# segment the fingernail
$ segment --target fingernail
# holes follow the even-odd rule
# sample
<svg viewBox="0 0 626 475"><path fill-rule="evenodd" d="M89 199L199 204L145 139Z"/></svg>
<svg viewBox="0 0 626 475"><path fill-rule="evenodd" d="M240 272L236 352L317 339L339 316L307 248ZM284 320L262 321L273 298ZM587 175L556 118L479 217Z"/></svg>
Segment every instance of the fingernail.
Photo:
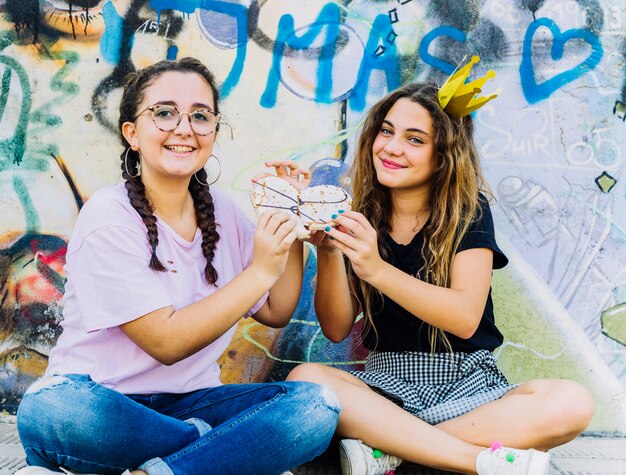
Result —
<svg viewBox="0 0 626 475"><path fill-rule="evenodd" d="M331 219L335 219L339 216L336 214L332 214L331 217Z"/></svg>
<svg viewBox="0 0 626 475"><path fill-rule="evenodd" d="M343 211L345 210L341 209L337 211L339 212L337 213L341 213L340 214L345 212Z"/></svg>
<svg viewBox="0 0 626 475"><path fill-rule="evenodd" d="M331 240L335 240L335 238L331 236L329 236L330 241Z"/></svg>
<svg viewBox="0 0 626 475"><path fill-rule="evenodd" d="M326 226L325 229L326 232L330 232L331 228L330 226Z"/></svg>

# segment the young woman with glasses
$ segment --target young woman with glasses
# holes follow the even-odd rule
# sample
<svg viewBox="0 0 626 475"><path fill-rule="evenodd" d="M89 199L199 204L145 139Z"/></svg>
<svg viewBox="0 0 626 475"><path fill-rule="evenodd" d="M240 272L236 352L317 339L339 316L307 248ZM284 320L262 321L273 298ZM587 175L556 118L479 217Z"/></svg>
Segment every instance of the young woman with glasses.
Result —
<svg viewBox="0 0 626 475"><path fill-rule="evenodd" d="M295 240L294 221L278 211L261 214L256 229L225 193L209 187L204 166L211 157L220 122L218 95L212 74L198 60L186 58L157 63L129 76L121 100L119 126L125 151L120 155L123 183L97 191L81 210L68 248L62 334L51 353L46 375L28 389L18 410L18 428L29 466L21 474L72 472L113 474L132 470L136 474L277 474L312 459L326 448L337 423L339 406L332 390L311 383L291 382L221 385L218 359L231 341L239 320L246 315L272 327L286 326L299 299L302 277L302 242ZM289 166L293 186L303 186L310 181L310 172ZM285 175L285 164L276 166L278 173Z"/></svg>

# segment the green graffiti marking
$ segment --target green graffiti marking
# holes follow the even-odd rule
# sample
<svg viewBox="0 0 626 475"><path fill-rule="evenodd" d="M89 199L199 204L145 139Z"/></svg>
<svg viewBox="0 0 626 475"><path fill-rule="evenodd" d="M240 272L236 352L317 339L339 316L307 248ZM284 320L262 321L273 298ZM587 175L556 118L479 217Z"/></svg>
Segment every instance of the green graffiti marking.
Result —
<svg viewBox="0 0 626 475"><path fill-rule="evenodd" d="M604 311L601 316L602 333L619 343L626 346L626 303L622 303Z"/></svg>
<svg viewBox="0 0 626 475"><path fill-rule="evenodd" d="M20 200L24 210L26 223L26 233L33 233L39 230L40 224L39 218L34 206L33 202L28 191L28 189L21 177L15 175L13 178L13 186L17 196Z"/></svg>
<svg viewBox="0 0 626 475"><path fill-rule="evenodd" d="M12 137L0 141L0 171L1 171L11 166L20 164L25 153L26 132L28 121L28 116L31 106L31 91L27 73L23 67L14 59L0 54L0 64L6 65L0 86L0 122L1 124L9 97L12 79L14 73L20 83L22 100L15 130ZM14 32L0 32L0 52L15 40Z"/></svg>
<svg viewBox="0 0 626 475"><path fill-rule="evenodd" d="M244 327L242 330L243 338L250 343L259 349L270 359L281 363L296 364L307 362L306 361L283 359L276 356L267 348L253 338L250 334L250 330L262 324L256 322L252 322ZM366 363L364 361L318 361L318 363L324 364L330 366L347 366ZM311 322L299 320L292 320L291 324L296 323L316 326L316 322Z"/></svg>
<svg viewBox="0 0 626 475"><path fill-rule="evenodd" d="M78 95L80 89L77 83L65 81L65 77L75 68L80 58L79 54L71 51L56 51L51 53L46 58L53 61L63 62L63 66L53 77L50 84L50 90L61 93L31 113L31 123L32 127L29 131L29 137L34 138L57 128L62 124L62 118L51 111L53 108L69 101ZM57 144L47 144L34 141L32 147L29 142L28 155L33 161L34 168L44 171L48 169L51 156L59 155Z"/></svg>
<svg viewBox="0 0 626 475"><path fill-rule="evenodd" d="M4 73L2 78L2 82L0 86L0 117L4 116L4 111L8 102L8 95L10 86L11 78L11 70L7 68Z"/></svg>
<svg viewBox="0 0 626 475"><path fill-rule="evenodd" d="M0 55L0 64L6 64L0 85L0 122L1 122L9 99L13 75L17 76L21 90L21 103L15 131L12 137L0 141L0 172L18 166L31 170L44 171L48 170L51 156L58 155L58 147L54 144L47 144L37 140L39 136L62 125L62 118L52 112L52 108L68 102L79 94L79 85L73 82L66 81L65 77L75 68L80 58L79 54L71 51L56 51L47 53L45 59L64 63L60 69L51 79L50 89L59 94L31 113L32 99L32 92L28 76L25 69L14 59L4 55ZM0 52L18 39L13 32L0 32Z"/></svg>

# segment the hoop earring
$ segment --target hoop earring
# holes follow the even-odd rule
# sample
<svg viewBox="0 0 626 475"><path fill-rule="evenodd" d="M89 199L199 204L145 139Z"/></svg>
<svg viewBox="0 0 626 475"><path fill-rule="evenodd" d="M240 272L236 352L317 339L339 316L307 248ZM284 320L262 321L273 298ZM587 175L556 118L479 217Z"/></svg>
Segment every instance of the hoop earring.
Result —
<svg viewBox="0 0 626 475"><path fill-rule="evenodd" d="M206 182L206 183L201 182L198 178L197 176L197 172L193 175L195 179L200 185L208 187L209 186L217 182L221 175L221 163L218 157L212 154L211 157L218 161L219 167L219 172L217 177L210 183Z"/></svg>
<svg viewBox="0 0 626 475"><path fill-rule="evenodd" d="M128 153L133 148L129 146L126 151L124 161L124 165L126 173L132 178L136 178L140 176L141 174L141 161L138 161L137 165L136 166L136 173L137 174L133 175L129 172L127 158L128 160Z"/></svg>

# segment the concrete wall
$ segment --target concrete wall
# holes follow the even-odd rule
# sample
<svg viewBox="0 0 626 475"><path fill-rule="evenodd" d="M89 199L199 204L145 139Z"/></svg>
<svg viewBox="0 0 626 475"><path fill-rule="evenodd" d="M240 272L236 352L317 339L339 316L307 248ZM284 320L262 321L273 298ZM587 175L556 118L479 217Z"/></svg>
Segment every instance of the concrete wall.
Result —
<svg viewBox="0 0 626 475"><path fill-rule="evenodd" d="M341 1L253 0L0 0L0 407L13 412L26 386L44 370L48 352L58 336L65 250L78 209L98 187L120 180L120 148L115 127L120 88L125 73L167 57L198 56L213 70L220 81L227 127L221 132L215 152L223 167L217 186L230 192L252 216L247 196L249 181L267 159L291 159L315 168L316 181L338 182L350 163L357 129L366 109L389 90L413 80L442 82L466 54L480 54L482 61L473 74L483 74L490 67L498 72L485 91L503 87L500 97L475 114L478 142L486 175L498 200L493 209L501 243L511 258L511 266L495 274L496 309L507 340L496 355L513 382L535 377L571 377L586 383L594 393L599 408L590 430L626 434L626 302L626 210L624 166L626 143L626 10L622 0L345 0ZM346 368L354 367L365 355L349 341L335 346L321 337L310 303L316 255L309 253L305 290L293 322L283 331L272 330L244 321L222 364L226 382L282 378L293 364L303 361L320 361Z"/></svg>

